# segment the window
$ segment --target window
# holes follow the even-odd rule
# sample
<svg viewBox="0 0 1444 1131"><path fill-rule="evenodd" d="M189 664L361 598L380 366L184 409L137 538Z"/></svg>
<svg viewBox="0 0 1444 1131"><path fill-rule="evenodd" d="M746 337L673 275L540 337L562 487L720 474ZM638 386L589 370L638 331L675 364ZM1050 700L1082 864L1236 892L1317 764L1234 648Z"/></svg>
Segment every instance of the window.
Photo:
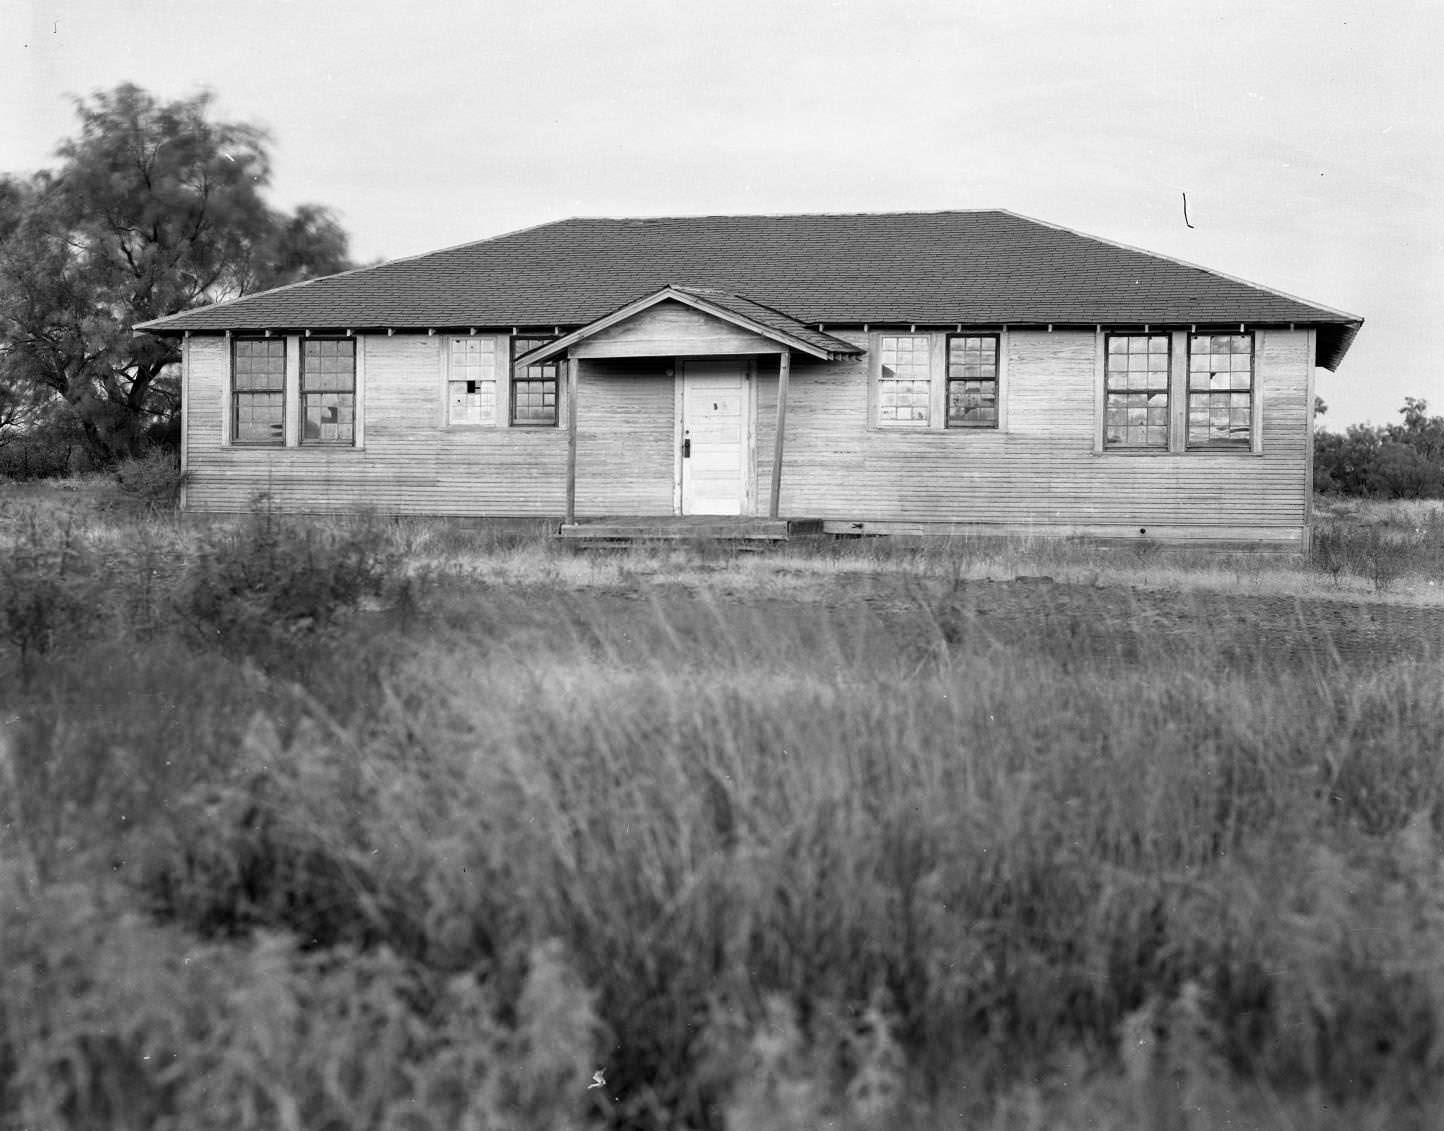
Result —
<svg viewBox="0 0 1444 1131"><path fill-rule="evenodd" d="M494 336L481 337L460 337L450 339L448 347L448 401L447 420L449 424L475 424L492 425L496 423L497 384L498 378L497 340Z"/></svg>
<svg viewBox="0 0 1444 1131"><path fill-rule="evenodd" d="M350 445L354 443L356 367L355 362L355 339L331 339L307 338L302 341L301 372L302 441L323 444Z"/></svg>
<svg viewBox="0 0 1444 1131"><path fill-rule="evenodd" d="M994 335L949 336L947 360L947 427L997 428L999 423L998 404L998 337Z"/></svg>
<svg viewBox="0 0 1444 1131"><path fill-rule="evenodd" d="M1187 448L1250 449L1252 438L1253 383L1253 339L1250 333L1236 334L1196 334L1189 337Z"/></svg>
<svg viewBox="0 0 1444 1131"><path fill-rule="evenodd" d="M926 427L930 424L931 383L930 338L928 334L884 335L879 338L880 369L877 381L878 420L880 424Z"/></svg>
<svg viewBox="0 0 1444 1131"><path fill-rule="evenodd" d="M232 348L232 409L231 438L234 443L283 445L285 441L285 338L235 339Z"/></svg>
<svg viewBox="0 0 1444 1131"><path fill-rule="evenodd" d="M1170 362L1170 339L1168 334L1108 335L1106 351L1104 447L1168 450Z"/></svg>
<svg viewBox="0 0 1444 1131"><path fill-rule="evenodd" d="M510 423L519 426L556 426L558 422L558 391L560 382L561 360L556 358L538 364L526 366L523 370L514 370L511 385ZM512 360L545 344L551 338L529 338L515 337L511 341Z"/></svg>

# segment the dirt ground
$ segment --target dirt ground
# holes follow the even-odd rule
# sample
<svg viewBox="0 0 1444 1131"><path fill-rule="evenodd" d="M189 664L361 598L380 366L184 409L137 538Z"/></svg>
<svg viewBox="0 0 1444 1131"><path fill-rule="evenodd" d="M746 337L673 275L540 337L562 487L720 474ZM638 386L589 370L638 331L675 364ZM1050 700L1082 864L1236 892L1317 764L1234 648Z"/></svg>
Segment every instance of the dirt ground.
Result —
<svg viewBox="0 0 1444 1131"><path fill-rule="evenodd" d="M790 597L666 584L619 587L581 597L570 618L574 624L605 622L609 636L620 632L624 650L643 654L664 640L681 638L716 656L724 644L738 657L826 652L852 667L894 661L911 665L943 647L957 654L1038 654L1068 665L1163 664L1196 650L1215 661L1246 669L1285 665L1325 670L1335 666L1370 667L1394 661L1444 662L1444 609L1375 601L1170 590L1029 580L971 580L953 584L881 573L832 578ZM556 602L522 601L489 625L493 638L545 637L555 628Z"/></svg>
<svg viewBox="0 0 1444 1131"><path fill-rule="evenodd" d="M1404 659L1437 660L1444 656L1444 608L1339 600L1212 592L1189 592L1037 582L964 582L942 602L944 624L950 617L961 632L982 631L1000 640L1034 639L1044 648L1067 642L1084 654L1137 660L1191 642L1222 647L1222 654L1242 659L1299 664L1373 663Z"/></svg>

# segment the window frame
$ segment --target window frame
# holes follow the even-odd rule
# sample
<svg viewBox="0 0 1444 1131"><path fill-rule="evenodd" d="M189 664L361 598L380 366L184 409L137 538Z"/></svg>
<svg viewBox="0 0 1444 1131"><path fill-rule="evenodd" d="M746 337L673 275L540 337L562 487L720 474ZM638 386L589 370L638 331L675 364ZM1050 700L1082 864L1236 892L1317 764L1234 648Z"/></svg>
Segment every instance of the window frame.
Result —
<svg viewBox="0 0 1444 1131"><path fill-rule="evenodd" d="M355 448L360 446L360 352L358 338L350 335L327 334L302 336L299 343L297 437L297 445L325 448ZM319 389L312 391L307 388L307 347L325 342L348 342L351 350L351 380L349 392L336 389ZM327 394L349 395L351 399L350 437L345 440L330 440L306 436L308 398Z"/></svg>
<svg viewBox="0 0 1444 1131"><path fill-rule="evenodd" d="M507 427L527 429L557 429L561 423L561 409L565 359L558 356L537 364L521 367L516 364L519 353L529 352L545 344L556 340L556 335L540 335L512 334L509 339L509 355L507 405ZM552 418L548 420L520 420L517 416L517 387L524 382L550 382L552 386ZM554 376L541 378L527 375L534 369L551 369ZM518 342L528 343L526 350L518 350Z"/></svg>
<svg viewBox="0 0 1444 1131"><path fill-rule="evenodd" d="M227 411L227 442L228 446L266 448L287 446L287 424L289 403L289 359L286 339L282 337L255 335L230 335L229 348L230 378ZM237 360L240 347L258 343L267 344L269 356L275 348L279 347L281 385L279 390L239 389ZM279 427L273 439L244 439L239 436L239 411L241 398L279 394L281 400L281 414Z"/></svg>
<svg viewBox="0 0 1444 1131"><path fill-rule="evenodd" d="M1254 330L1206 330L1191 330L1185 336L1184 392L1183 415L1183 449L1191 453L1215 452L1222 453L1251 453L1258 450L1258 409L1257 336ZM1248 343L1248 385L1246 390L1238 390L1231 387L1225 390L1206 389L1196 392L1193 388L1195 341L1214 338L1246 339ZM1223 392L1231 397L1245 391L1248 398L1248 427L1246 437L1240 441L1206 439L1198 442L1193 439L1193 403L1195 397L1211 397ZM1209 349L1210 356L1218 356L1217 351Z"/></svg>
<svg viewBox="0 0 1444 1131"><path fill-rule="evenodd" d="M944 368L943 377L943 413L942 426L944 430L977 431L1001 431L1003 423L1002 388L1002 333L994 331L972 332L963 331L946 334L943 347ZM962 384L981 379L953 376L953 342L970 339L992 341L992 372L991 383L993 387L992 420L980 422L954 421L952 413L952 387L955 382Z"/></svg>
<svg viewBox="0 0 1444 1131"><path fill-rule="evenodd" d="M867 430L898 433L971 436L980 444L984 436L1000 437L1009 431L1008 374L1009 329L1005 326L984 324L971 327L967 322L922 328L906 325L864 327L867 344ZM948 425L949 353L951 338L965 338L991 338L995 340L996 425ZM928 340L928 421L906 422L884 419L882 399L883 375L883 340L892 337L910 337Z"/></svg>
<svg viewBox="0 0 1444 1131"><path fill-rule="evenodd" d="M1111 453L1166 454L1175 451L1175 435L1174 407L1177 402L1174 387L1175 342L1173 331L1148 329L1143 332L1124 330L1103 331L1101 347L1102 355L1100 441L1101 450ZM1161 394L1165 396L1163 443L1109 442L1109 396L1144 397L1145 417L1148 409L1147 398ZM1119 389L1110 388L1111 358L1116 355L1110 347L1115 339L1162 339L1166 346L1161 386L1153 384L1134 389L1127 384ZM1136 356L1131 348L1122 352L1125 357ZM1154 350L1143 350L1144 357L1154 357ZM1150 375L1155 372L1150 366L1143 373ZM1145 430L1149 427L1145 418Z"/></svg>

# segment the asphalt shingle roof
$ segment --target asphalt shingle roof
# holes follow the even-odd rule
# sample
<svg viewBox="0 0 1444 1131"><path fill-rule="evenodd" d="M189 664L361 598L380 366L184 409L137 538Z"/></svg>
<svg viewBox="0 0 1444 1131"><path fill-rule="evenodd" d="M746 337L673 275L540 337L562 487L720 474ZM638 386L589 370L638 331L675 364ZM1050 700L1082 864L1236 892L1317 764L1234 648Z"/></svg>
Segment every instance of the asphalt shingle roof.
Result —
<svg viewBox="0 0 1444 1131"><path fill-rule="evenodd" d="M143 328L160 333L256 329L582 326L672 282L721 291L808 325L911 324L1301 324L1319 327L1318 363L1333 369L1342 358L1362 322L1356 317L1211 271L1001 210L921 213L685 217L646 219L577 218L257 294L146 323Z"/></svg>

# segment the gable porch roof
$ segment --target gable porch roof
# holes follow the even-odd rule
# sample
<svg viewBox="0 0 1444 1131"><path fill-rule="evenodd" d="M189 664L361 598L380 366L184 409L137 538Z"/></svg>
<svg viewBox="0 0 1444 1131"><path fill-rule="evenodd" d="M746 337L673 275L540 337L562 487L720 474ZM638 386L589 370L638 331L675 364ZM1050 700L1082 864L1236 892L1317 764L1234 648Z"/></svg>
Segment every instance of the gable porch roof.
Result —
<svg viewBox="0 0 1444 1131"><path fill-rule="evenodd" d="M533 364L563 354L575 345L597 334L628 321L661 303L672 301L692 308L774 342L783 348L807 354L822 360L832 360L865 352L863 348L812 328L796 320L744 297L713 289L670 284L655 292L636 299L620 308L517 358L517 364Z"/></svg>

